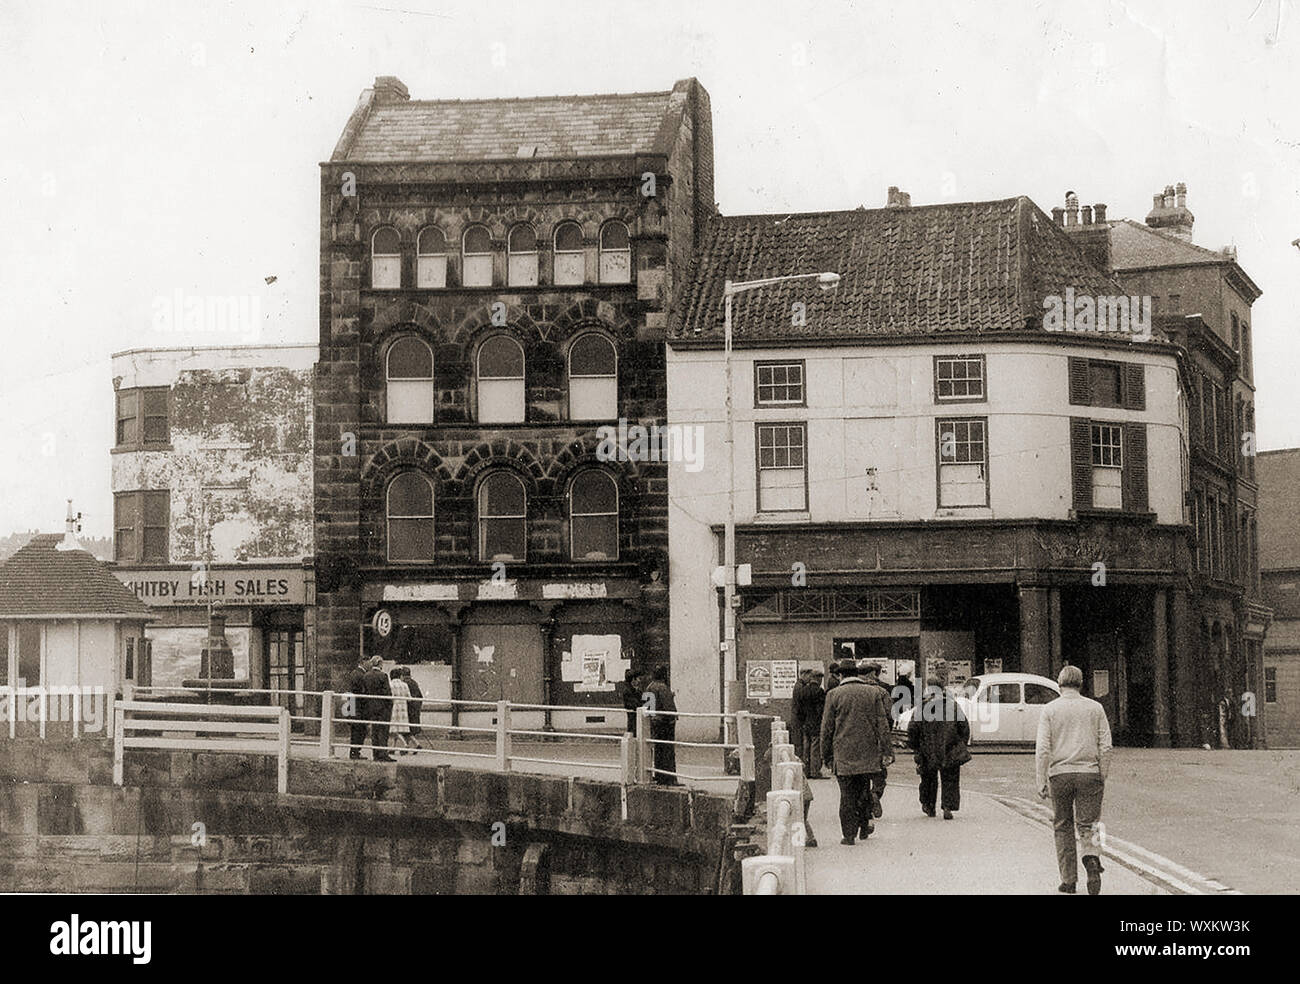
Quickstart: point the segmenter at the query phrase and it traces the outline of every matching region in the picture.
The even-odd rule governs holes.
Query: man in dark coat
[[[645,691],[652,696],[648,706],[654,712],[675,712],[676,708],[673,694],[668,685],[668,666],[659,664],[653,671],[651,681]],[[653,779],[656,784],[676,786],[681,784],[674,774],[677,770],[674,744],[653,744],[654,773]],[[676,717],[672,715],[662,715],[655,713],[650,717],[650,738],[658,743],[675,741]]]
[[[343,702],[343,716],[350,718],[349,759],[361,759],[361,747],[365,744],[367,733],[366,714],[362,712],[366,702],[362,696],[365,692],[364,676],[368,669],[368,660],[361,658],[348,676],[346,683],[347,692]]]
[[[891,716],[895,722],[908,710],[915,704],[915,688],[909,674],[905,672],[900,672],[894,685],[891,689]]]
[[[637,728],[637,711],[642,705],[643,687],[645,676],[642,670],[629,669],[625,675],[625,686],[623,694],[623,704],[627,713],[627,732],[635,735]]]
[[[407,702],[410,733],[413,742],[417,737],[420,731],[423,693],[417,682],[412,678],[410,668],[403,666],[401,670],[401,677],[408,687],[412,699]]]
[[[951,820],[960,803],[960,766],[972,758],[968,748],[970,737],[969,723],[957,702],[943,687],[932,684],[927,688],[921,703],[916,707],[908,727],[908,739],[920,777],[920,802],[924,813],[933,818],[936,814],[936,800],[941,781],[943,815],[945,820]]]
[[[795,688],[792,701],[793,731],[798,755],[804,766],[806,775],[810,778],[823,778],[822,769],[820,731],[826,696],[826,692],[822,686],[822,672],[818,670],[806,670],[801,673],[799,682]]]
[[[862,664],[861,674],[863,681],[881,690],[890,719],[891,729],[893,722],[891,707],[892,699],[890,689],[878,678],[882,667],[879,662],[868,661]],[[871,802],[871,815],[875,818],[880,818],[883,813],[883,796],[886,788],[888,772],[887,768],[883,768],[872,777]]]
[[[871,833],[871,779],[893,761],[889,719],[883,690],[862,680],[854,662],[846,661],[841,667],[842,683],[827,695],[821,729],[822,750],[834,761],[833,767],[840,789],[839,815],[843,837],[841,844],[852,845],[856,835],[865,838]]]
[[[382,658],[377,655],[371,658],[369,668],[362,679],[363,692],[368,698],[360,702],[363,718],[370,723],[372,758],[376,761],[395,761],[388,749],[389,726],[392,710],[392,702],[381,698],[391,697],[392,692],[387,675],[382,672]]]

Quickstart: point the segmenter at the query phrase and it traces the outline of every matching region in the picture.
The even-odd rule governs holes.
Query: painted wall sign
[[[456,601],[459,596],[459,589],[457,584],[405,584],[401,585],[385,585],[383,591],[383,600],[387,602],[398,601]]]
[[[201,605],[216,602],[231,606],[290,606],[306,604],[305,572],[301,569],[241,568],[236,570],[224,569],[210,569],[205,572],[182,570],[116,570],[117,578],[142,601],[151,607]]]

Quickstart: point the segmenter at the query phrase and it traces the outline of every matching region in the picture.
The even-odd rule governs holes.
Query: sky
[[[476,98],[666,90],[678,79],[696,76],[712,95],[717,201],[723,214],[882,207],[890,184],[911,193],[913,205],[1028,195],[1047,212],[1074,189],[1083,203],[1107,202],[1110,218],[1144,219],[1154,193],[1183,180],[1199,246],[1237,245],[1239,262],[1264,291],[1253,312],[1259,449],[1300,446],[1299,298],[1300,239],[1300,4],[1295,0],[1075,2],[806,2],[799,0],[508,3],[405,0],[351,2],[73,3],[0,1],[0,188],[5,204],[0,259],[0,530],[59,530],[70,497],[91,535],[111,535],[110,453],[114,423],[109,355],[130,348],[317,341],[319,174],[361,92],[380,74],[400,77],[414,98]],[[261,314],[257,332],[185,332],[157,319],[176,299],[236,298]]]

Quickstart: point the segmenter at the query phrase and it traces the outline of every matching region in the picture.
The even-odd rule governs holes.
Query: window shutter
[[[1068,361],[1069,391],[1069,403],[1073,405],[1090,405],[1091,401],[1090,395],[1088,359],[1071,357]]]
[[[1123,371],[1123,389],[1124,405],[1126,409],[1137,410],[1145,410],[1146,406],[1145,397],[1145,367],[1141,364],[1131,364],[1125,363]]]
[[[1146,426],[1141,424],[1124,424],[1123,431],[1122,507],[1126,511],[1144,512],[1148,510],[1148,483],[1147,438]]]
[[[1077,510],[1092,508],[1091,425],[1087,418],[1070,418],[1070,436],[1072,499],[1073,508]]]

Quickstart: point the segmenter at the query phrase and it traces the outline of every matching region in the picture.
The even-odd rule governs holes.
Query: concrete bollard
[[[802,823],[802,790],[780,790],[767,793],[768,840],[768,855],[791,855],[790,835],[795,823]]]
[[[802,791],[804,779],[803,763],[797,759],[782,761],[773,765],[772,782],[773,790],[797,790]]]

